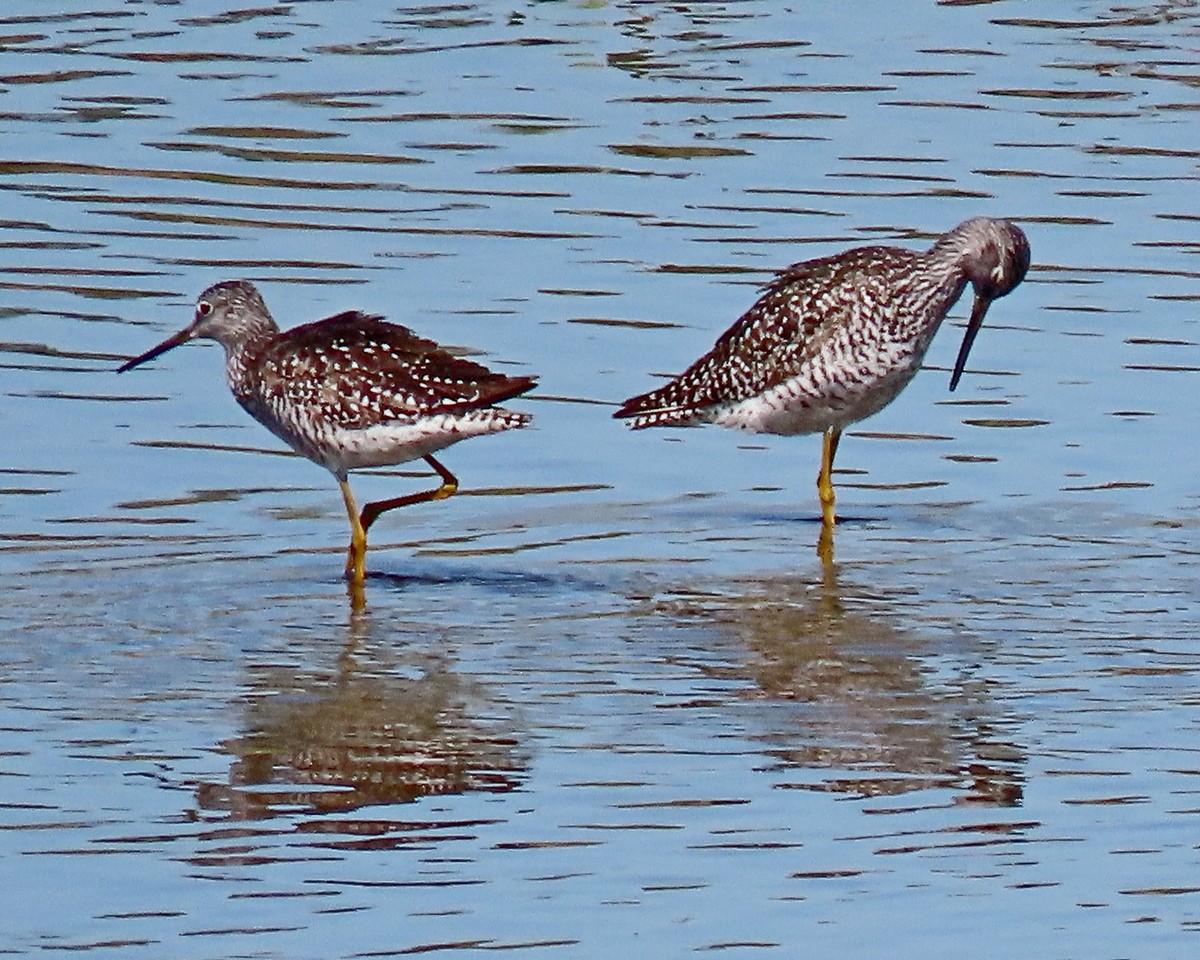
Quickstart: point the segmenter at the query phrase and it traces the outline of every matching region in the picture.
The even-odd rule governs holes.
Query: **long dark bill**
[[[124,363],[118,368],[117,372],[122,373],[151,360],[193,338],[192,328],[188,327],[173,335],[141,355]]]
[[[968,355],[978,332],[982,325],[984,317],[991,302],[989,298],[976,294],[971,314],[955,364],[949,386],[949,391],[954,391],[964,370]]]

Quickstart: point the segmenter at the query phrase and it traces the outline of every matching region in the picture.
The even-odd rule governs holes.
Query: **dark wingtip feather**
[[[657,391],[653,391],[639,395],[626,399],[612,415],[614,419],[628,419],[644,413],[656,406],[654,398]]]
[[[698,412],[696,408],[670,401],[667,396],[672,385],[627,399],[620,406],[612,415],[614,419],[628,420],[631,429],[639,430],[655,426],[688,426],[697,422]]]
[[[495,404],[514,398],[526,393],[536,387],[538,382],[536,376],[523,376],[511,377],[504,374],[492,374],[494,379],[490,384],[490,389],[482,391],[483,395],[481,399],[486,404]]]

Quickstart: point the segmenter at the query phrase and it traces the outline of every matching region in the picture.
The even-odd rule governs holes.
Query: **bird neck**
[[[215,337],[224,349],[226,357],[226,372],[229,385],[236,397],[241,400],[260,369],[262,358],[275,341],[279,333],[278,327],[270,316],[263,317],[245,318],[234,327],[223,330]]]
[[[258,316],[256,317],[240,317],[237,323],[221,329],[214,336],[225,350],[227,361],[232,362],[237,358],[261,352],[279,335],[279,328],[270,316]]]
[[[943,300],[938,311],[942,315],[956,303],[971,280],[970,267],[976,252],[970,236],[956,230],[943,235],[928,252],[927,277],[938,290]]]
[[[924,261],[920,269],[908,271],[897,281],[895,295],[897,299],[908,304],[910,309],[896,312],[896,320],[909,328],[899,339],[913,339],[928,344],[951,308],[959,299],[969,280],[960,257],[936,245],[922,257]]]
[[[998,262],[996,231],[996,221],[985,218],[975,218],[963,222],[939,238],[928,253],[931,264],[962,276],[962,283],[971,282],[977,285],[994,279],[991,275]]]

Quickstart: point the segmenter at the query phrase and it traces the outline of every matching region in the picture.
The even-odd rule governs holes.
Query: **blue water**
[[[63,8],[17,0],[0,11],[0,121],[5,212],[0,221],[0,590],[0,950],[16,955],[363,957],[503,950],[569,956],[724,954],[1179,957],[1200,924],[1197,899],[1197,462],[1188,394],[1198,363],[1194,123],[1196,13],[1187,5],[1120,9],[1092,3],[819,4],[491,3],[388,8],[346,0],[235,10],[208,3]],[[888,410],[848,431],[839,453],[836,561],[816,557],[818,439],[750,437],[717,429],[631,432],[609,418],[614,404],[688,365],[738,316],[777,267],[866,242],[917,246],[976,214],[1012,216],[1030,236],[1035,264],[1023,286],[993,306],[957,393],[946,388],[967,305],[957,307],[911,387]],[[120,378],[114,368],[188,323],[197,292],[230,276],[253,279],[285,327],[351,308],[379,312],[512,374],[538,374],[532,428],[447,449],[461,495],[386,516],[372,532],[365,610],[352,611],[340,578],[346,534],[341,498],[326,472],[290,456],[227,395],[218,348],[192,344]],[[361,501],[423,488],[431,479],[412,465],[354,479]]]

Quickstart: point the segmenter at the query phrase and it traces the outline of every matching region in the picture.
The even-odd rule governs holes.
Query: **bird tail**
[[[671,389],[675,384],[670,384],[663,388],[625,400],[612,416],[617,419],[627,419],[632,429],[637,430],[659,426],[689,426],[707,422],[704,410],[674,402],[670,397]]]

